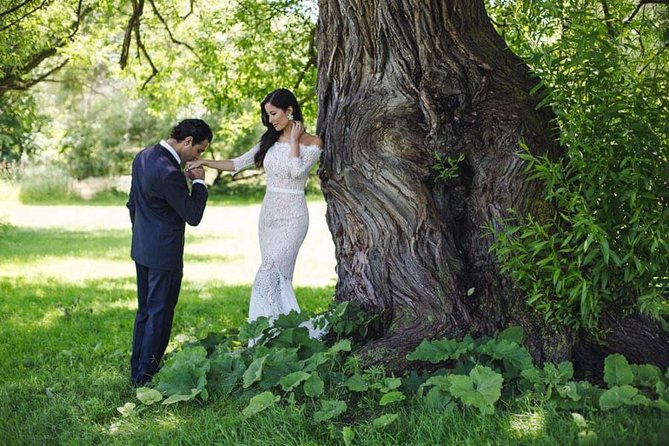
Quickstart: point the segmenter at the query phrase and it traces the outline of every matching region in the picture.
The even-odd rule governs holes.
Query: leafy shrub
[[[626,9],[619,5],[610,12],[619,15],[603,21],[597,2],[567,10],[530,1],[521,8],[503,8],[495,12],[522,26],[504,28],[505,37],[514,50],[522,55],[541,80],[535,89],[544,95],[542,105],[551,107],[557,116],[564,156],[558,163],[521,152],[528,165],[529,177],[545,184],[545,197],[558,211],[551,215],[513,215],[493,248],[508,273],[528,292],[528,303],[550,321],[598,332],[599,317],[606,307],[626,311],[641,310],[660,319],[669,315],[669,169],[669,100],[663,92],[669,87],[669,72],[663,68],[669,61],[668,52],[655,50],[663,45],[654,31],[639,35],[633,28],[622,24]]]
[[[71,189],[72,179],[64,169],[56,165],[51,165],[44,163],[23,166],[21,170],[19,196],[20,200],[25,203],[36,202],[44,202],[64,200],[71,198]]]

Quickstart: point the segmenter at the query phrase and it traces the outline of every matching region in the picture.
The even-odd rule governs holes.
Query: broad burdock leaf
[[[353,445],[353,441],[355,437],[355,433],[351,427],[346,426],[342,428],[342,438],[344,442],[345,446],[351,446]]]
[[[587,422],[583,416],[581,414],[577,413],[572,413],[572,419],[576,426],[580,428],[586,428],[587,426]]]
[[[490,414],[494,413],[494,403],[500,398],[503,381],[502,375],[485,366],[477,365],[472,370],[468,376],[458,375],[450,375],[449,378],[451,385],[450,389],[451,394],[460,399],[464,404],[475,406],[484,414]]]
[[[383,395],[379,402],[379,406],[384,406],[395,402],[402,401],[406,399],[405,395],[400,391],[392,391]]]
[[[368,390],[369,384],[357,373],[352,376],[348,378],[345,384],[350,391],[357,392],[364,392]]]
[[[634,376],[633,383],[636,386],[645,387],[653,389],[660,380],[662,376],[660,369],[657,366],[649,364],[639,365],[632,364],[630,366],[632,370]]]
[[[636,406],[641,405],[647,406],[651,404],[651,401],[645,396],[639,393],[639,390],[629,385],[624,385],[622,386],[615,386],[603,393],[599,400],[599,405],[602,410],[616,409],[624,405]]]
[[[207,353],[205,348],[200,346],[182,350],[173,355],[165,364],[156,375],[154,379],[157,381],[156,389],[166,396],[177,395],[191,395],[192,389],[204,390],[207,382],[206,376],[210,368],[210,362],[207,358]]]
[[[219,355],[211,361],[210,371],[207,377],[208,381],[207,386],[212,392],[220,392],[224,394],[230,393],[237,386],[240,379],[243,375],[246,369],[246,365],[241,357],[240,352],[227,352]]]
[[[428,408],[443,410],[448,406],[452,406],[452,400],[451,395],[447,392],[442,390],[438,387],[434,386],[430,390],[424,398],[424,401]]]
[[[503,360],[508,375],[513,376],[517,376],[522,371],[532,367],[533,363],[532,358],[528,351],[523,347],[514,342],[503,339],[500,340],[493,339],[478,347],[477,351],[487,355],[495,359]]]
[[[575,382],[570,382],[557,388],[558,394],[563,398],[569,398],[574,401],[580,401],[581,397],[578,392],[577,385]]]
[[[322,365],[332,360],[326,356],[324,352],[319,352],[312,355],[308,358],[302,361],[301,369],[307,372],[311,372],[315,370]]]
[[[249,417],[258,413],[270,407],[280,400],[282,398],[280,396],[276,395],[269,391],[265,391],[253,397],[250,401],[248,405],[242,410],[242,414],[246,417]]]
[[[162,400],[163,396],[158,390],[145,387],[141,387],[136,390],[136,396],[139,401],[146,405],[151,405]]]
[[[421,387],[421,389],[428,386],[434,386],[445,392],[449,391],[452,384],[449,378],[449,375],[438,375],[429,378]]]
[[[324,390],[324,383],[323,381],[317,372],[312,372],[310,376],[304,383],[303,387],[305,395],[312,398],[317,397],[323,394]]]
[[[351,344],[350,340],[346,339],[343,339],[338,342],[331,347],[328,351],[328,353],[334,355],[338,353],[343,351],[347,352],[351,351]]]
[[[269,355],[266,355],[259,358],[257,358],[249,365],[248,369],[244,372],[243,377],[243,388],[248,388],[254,383],[259,381],[262,377],[262,372],[264,364],[267,359]]]
[[[161,405],[170,405],[178,402],[187,401],[193,400],[196,396],[203,392],[206,392],[206,390],[200,389],[191,389],[191,392],[188,394],[176,394],[172,395],[163,401]]]
[[[397,389],[401,386],[401,378],[391,377],[386,377],[382,382],[381,392],[382,391],[387,391]]]
[[[415,350],[406,356],[409,361],[424,361],[436,364],[451,359],[457,359],[466,353],[474,349],[474,340],[467,334],[462,341],[453,340],[449,339],[445,339],[434,341],[423,340]]]
[[[240,331],[239,336],[240,341],[244,343],[252,340],[260,338],[265,331],[269,329],[270,325],[269,319],[266,317],[259,317],[253,321],[245,324],[240,327]]]
[[[312,376],[308,373],[303,371],[297,371],[284,376],[279,382],[279,383],[284,391],[288,392],[293,390],[306,380]]]
[[[398,414],[394,413],[385,414],[373,420],[372,424],[374,428],[378,429],[382,429],[393,423],[398,418]]]
[[[258,385],[263,389],[267,390],[279,385],[280,380],[291,373],[300,370],[303,364],[298,358],[297,351],[300,348],[281,348],[279,349],[272,349],[268,350],[269,354],[262,368],[262,376]]]
[[[127,402],[129,403],[124,404],[124,406],[118,407],[117,410],[123,417],[127,417],[134,414],[134,409],[136,408],[136,404],[131,402]]]
[[[518,326],[511,326],[498,334],[497,337],[498,340],[505,340],[510,342],[514,342],[519,345],[521,345],[524,337],[524,331],[522,327]]]
[[[347,405],[344,401],[334,400],[325,400],[321,402],[321,409],[314,414],[315,421],[320,422],[329,420],[338,416],[345,412],[347,409]]]
[[[611,387],[632,384],[634,377],[632,370],[626,358],[619,354],[608,355],[605,360],[604,373],[604,381]]]

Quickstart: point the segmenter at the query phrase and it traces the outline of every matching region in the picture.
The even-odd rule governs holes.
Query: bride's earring
[[[293,114],[289,112],[287,115],[288,120],[291,121],[293,120]]]

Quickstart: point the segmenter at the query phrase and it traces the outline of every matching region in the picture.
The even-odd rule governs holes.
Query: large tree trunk
[[[533,153],[560,156],[554,132],[550,131],[552,115],[544,109],[536,110],[537,99],[529,93],[536,81],[531,79],[527,67],[509,50],[489,22],[482,0],[319,0],[319,133],[324,136],[325,148],[320,175],[327,204],[327,220],[335,242],[338,267],[337,300],[355,300],[368,310],[387,314],[385,333],[371,344],[370,362],[376,357],[392,367],[402,368],[404,355],[424,338],[460,337],[466,333],[491,335],[513,323],[524,327],[527,344],[537,361],[570,359],[579,336],[565,327],[549,327],[527,310],[522,293],[500,274],[498,265],[489,248],[493,239],[486,226],[498,226],[510,207],[523,213],[537,211],[543,204],[540,185],[527,182],[518,154],[520,141],[524,141]],[[464,153],[457,178],[443,182],[434,181],[435,153],[455,158]],[[377,355],[384,347],[393,353]]]

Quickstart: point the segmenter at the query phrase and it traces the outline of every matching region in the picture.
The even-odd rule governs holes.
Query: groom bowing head
[[[203,168],[189,170],[185,175],[181,166],[185,162],[196,160],[206,149],[213,137],[210,127],[201,119],[185,119],[173,128],[170,137],[144,149],[137,154],[132,165],[132,180],[127,205],[132,226],[131,256],[136,266],[138,307],[134,324],[131,361],[131,380],[134,385],[143,385],[150,380],[157,371],[169,341],[174,313],[178,298],[183,274],[183,258],[186,222],[192,226],[198,225],[202,218],[208,197]],[[189,189],[187,177],[193,182]]]

